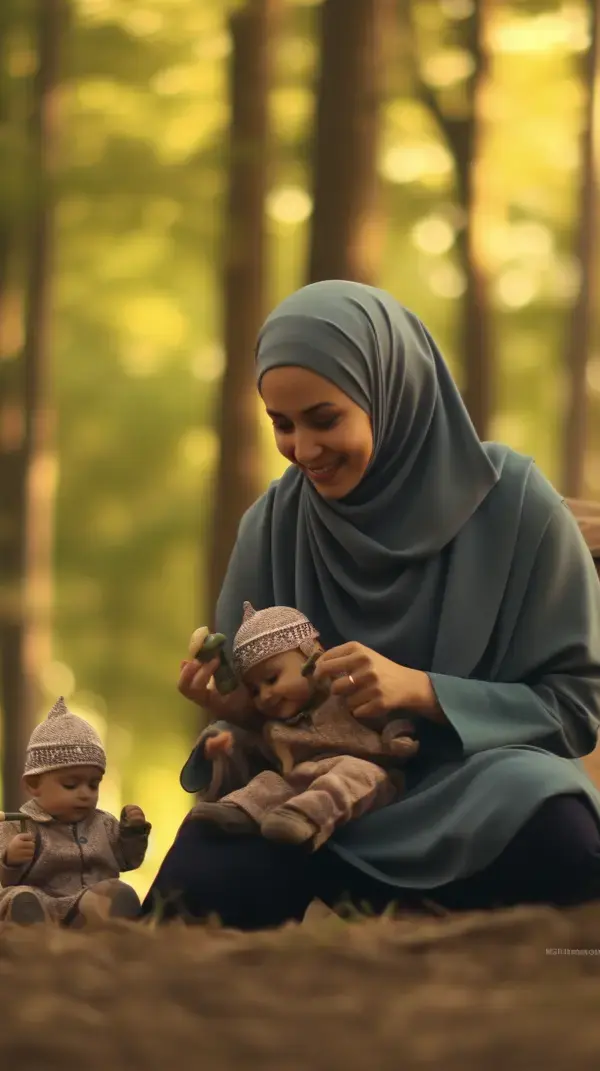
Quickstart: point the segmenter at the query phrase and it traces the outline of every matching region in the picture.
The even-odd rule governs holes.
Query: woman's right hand
[[[229,721],[240,724],[252,711],[252,700],[246,688],[242,684],[233,692],[226,696],[222,696],[215,687],[213,676],[221,662],[217,658],[208,663],[203,664],[194,659],[182,661],[180,669],[180,674],[177,687],[180,693],[209,712],[212,719]]]

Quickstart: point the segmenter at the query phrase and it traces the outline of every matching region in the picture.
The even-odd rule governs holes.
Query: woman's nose
[[[309,466],[317,460],[322,454],[322,448],[313,434],[297,433],[295,438],[294,449],[295,457],[298,463],[302,465]]]

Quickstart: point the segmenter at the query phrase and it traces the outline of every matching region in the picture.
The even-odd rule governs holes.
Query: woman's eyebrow
[[[335,403],[331,402],[321,402],[302,410],[301,415],[306,416],[315,414],[318,410],[335,408]],[[272,417],[282,416],[283,414],[273,410],[267,409],[266,411],[269,416]]]

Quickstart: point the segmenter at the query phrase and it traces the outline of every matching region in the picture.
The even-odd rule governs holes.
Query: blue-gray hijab
[[[244,598],[258,607],[279,603],[298,607],[317,625],[326,646],[354,639],[407,664],[423,668],[432,661],[436,619],[441,609],[449,547],[498,482],[503,462],[481,444],[439,349],[419,319],[384,291],[353,282],[327,281],[306,286],[284,300],[268,317],[260,333],[256,351],[257,383],[273,367],[291,365],[307,368],[330,380],[371,415],[375,447],[369,467],[359,486],[342,501],[326,501],[293,465],[245,515],[218,609],[218,626],[230,635],[238,626]],[[473,595],[465,575],[465,599]]]

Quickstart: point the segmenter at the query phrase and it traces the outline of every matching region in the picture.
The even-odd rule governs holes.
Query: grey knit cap
[[[319,633],[305,616],[299,611],[290,607],[278,606],[256,611],[249,602],[245,602],[242,623],[234,639],[232,656],[235,669],[242,678],[250,669],[274,655],[298,649],[308,657],[313,651]]]
[[[68,710],[64,699],[61,695],[57,700],[44,721],[33,730],[27,747],[24,775],[33,775],[76,766],[96,766],[103,772],[106,767],[106,755],[99,736],[90,724]]]

